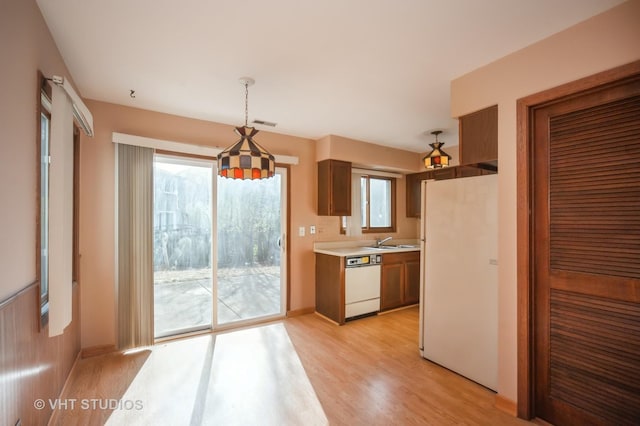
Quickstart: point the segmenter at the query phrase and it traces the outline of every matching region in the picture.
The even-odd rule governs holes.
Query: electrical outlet
[[[309,228],[309,234],[313,235],[314,234],[316,233],[316,229],[315,225],[311,225]]]
[[[305,235],[305,228],[306,227],[303,226],[299,227],[299,235],[300,237],[304,237]]]

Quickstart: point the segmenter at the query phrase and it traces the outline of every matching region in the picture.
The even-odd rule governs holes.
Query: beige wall
[[[38,95],[37,70],[41,71],[46,76],[59,75],[70,76],[35,2],[31,0],[1,0],[0,5],[0,56],[2,64],[0,68],[0,166],[0,250],[0,262],[2,277],[0,281],[0,301],[36,280],[35,256],[36,242],[36,185],[37,175],[36,142]]]
[[[48,325],[39,330],[40,308],[36,301],[38,288],[30,285],[36,278],[37,159],[37,131],[39,95],[38,69],[46,76],[59,75],[71,77],[55,45],[34,0],[0,0],[0,232],[0,304],[19,290],[26,290],[0,308],[0,424],[14,425],[20,418],[23,424],[46,424],[51,412],[49,407],[37,411],[33,403],[36,398],[55,399],[60,393],[80,347],[77,302],[78,288],[73,287],[73,319],[63,335],[48,338]]]
[[[422,156],[417,153],[369,143],[334,135],[330,135],[318,140],[316,150],[317,160],[320,161],[328,158],[353,162],[355,166],[364,166],[376,169],[413,173],[423,171],[423,166],[421,163]]]
[[[111,132],[117,132],[207,146],[225,148],[238,138],[233,132],[233,126],[198,120],[89,100],[87,104],[94,116],[96,137],[82,139],[80,201],[81,199],[80,242],[82,289],[82,347],[113,344],[116,340],[114,205],[114,158],[115,150]],[[311,140],[261,131],[255,139],[272,153],[299,157],[299,165],[291,165],[289,179],[291,185],[290,202],[291,208],[290,251],[291,255],[290,280],[291,310],[315,307],[315,291],[313,242],[343,239],[339,234],[338,218],[317,217],[316,212],[316,143]],[[417,234],[417,219],[405,219],[404,178],[398,181],[398,232],[392,235],[404,238],[415,238]],[[406,156],[406,152],[385,148],[386,166],[394,165],[398,156]],[[309,235],[309,225],[317,225],[317,235]],[[298,237],[298,229],[302,226],[306,227],[305,237]],[[346,155],[343,159],[352,160],[356,157]]]
[[[352,162],[355,167],[406,173],[413,173],[424,170],[420,159],[424,156],[418,153],[378,145],[334,135],[329,135],[318,140],[316,144],[316,159],[319,161],[327,159],[334,159]],[[396,232],[380,234],[364,234],[360,236],[348,236],[340,234],[340,221],[339,217],[321,216],[317,218],[317,232],[316,241],[345,241],[373,239],[380,237],[392,236],[397,239],[414,239],[419,237],[419,219],[406,217],[406,181],[404,177],[396,180]]]
[[[347,236],[340,233],[340,218],[332,216],[317,216],[317,234],[314,240],[319,242],[338,241],[347,241],[370,240],[391,236],[395,239],[417,239],[419,235],[419,218],[406,218],[406,181],[404,177],[396,180],[396,232],[384,233],[363,234],[358,236]]]
[[[500,306],[499,393],[506,398],[516,400],[516,145],[516,100],[521,97],[619,65],[640,59],[640,2],[632,0],[605,13],[475,71],[452,82],[452,116],[459,116],[497,103],[499,107],[500,200],[499,267]],[[35,280],[36,148],[37,69],[48,75],[59,74],[70,76],[34,1],[30,0],[3,0],[0,4],[0,55],[3,59],[0,76],[0,200],[12,200],[0,207],[0,256],[1,262],[0,301]],[[94,113],[97,133],[94,139],[83,138],[81,152],[81,207],[82,347],[115,343],[114,263],[113,148],[111,131],[208,145],[227,146],[234,137],[230,126],[182,118],[95,102],[87,102]],[[327,231],[314,237],[320,239],[338,239],[336,219],[315,216],[315,165],[316,147],[312,141],[263,132],[258,135],[258,140],[275,153],[300,156],[300,165],[291,168],[292,212],[291,225],[294,232],[299,226],[320,225]],[[312,236],[298,237],[292,232],[291,309],[314,306]],[[408,219],[408,225],[401,225],[399,235],[416,235],[416,219]],[[404,184],[399,183],[398,218],[404,217]]]
[[[81,210],[80,237],[81,269],[83,286],[81,307],[83,315],[82,338],[83,347],[115,343],[115,257],[114,234],[114,162],[115,146],[112,142],[112,132],[118,132],[200,145],[224,148],[237,140],[232,126],[164,114],[94,101],[86,101],[94,116],[96,135],[93,140],[83,140],[81,155]],[[299,157],[299,165],[291,165],[289,178],[291,185],[291,225],[293,229],[315,223],[315,146],[313,141],[261,131],[255,139],[272,153]],[[312,239],[291,233],[291,310],[315,306],[314,274],[314,258],[312,252]]]
[[[453,116],[457,117],[497,103],[499,111],[499,256],[499,368],[498,393],[515,402],[517,398],[516,254],[516,99],[611,68],[640,59],[640,1],[632,0],[604,13],[459,78],[453,81],[451,87],[452,100],[451,105]]]

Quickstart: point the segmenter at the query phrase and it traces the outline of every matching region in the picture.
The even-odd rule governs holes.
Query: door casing
[[[517,404],[517,413],[520,418],[529,419],[536,417],[535,406],[535,391],[534,332],[534,312],[533,301],[535,264],[533,246],[534,242],[532,208],[533,210],[533,164],[532,111],[537,106],[561,100],[577,94],[640,73],[640,60],[609,70],[517,100],[517,275],[517,327],[518,331]]]

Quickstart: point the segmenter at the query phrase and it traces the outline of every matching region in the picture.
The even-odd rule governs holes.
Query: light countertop
[[[366,246],[375,246],[375,242],[363,241],[337,242],[320,242],[314,244],[314,252],[317,253],[341,257],[378,254],[393,253],[420,251],[420,247],[417,241],[413,240],[410,241],[403,240],[395,242],[389,241],[382,246],[398,246],[393,248],[379,249],[368,247]]]

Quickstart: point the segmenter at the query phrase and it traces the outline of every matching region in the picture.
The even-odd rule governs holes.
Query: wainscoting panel
[[[49,339],[47,326],[38,331],[38,297],[39,285],[33,283],[15,295],[0,303],[0,425],[15,425],[19,419],[22,425],[46,425],[52,412],[50,401],[57,398],[62,389],[80,349],[79,304],[79,287],[73,284],[73,312],[72,321],[66,328],[63,334]],[[39,399],[45,402],[41,407]]]

